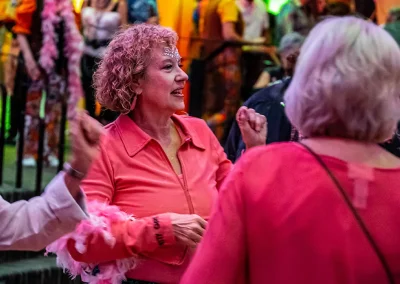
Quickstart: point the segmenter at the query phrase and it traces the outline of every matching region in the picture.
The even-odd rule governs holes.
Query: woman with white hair
[[[191,283],[256,283],[353,284],[400,283],[400,228],[398,218],[400,211],[400,160],[377,145],[391,137],[400,116],[400,50],[394,40],[382,29],[372,23],[353,17],[327,19],[315,27],[301,49],[293,80],[285,96],[285,109],[291,122],[306,138],[301,143],[283,143],[260,147],[249,151],[239,160],[220,192],[218,205],[215,209],[202,242],[183,279],[182,284]]]

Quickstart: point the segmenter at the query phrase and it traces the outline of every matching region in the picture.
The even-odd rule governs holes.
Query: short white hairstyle
[[[368,142],[380,143],[393,136],[396,125],[400,118],[400,50],[398,45],[388,33],[374,24],[355,17],[328,18],[317,25],[310,33],[301,49],[292,81],[285,95],[286,114],[293,125],[304,137],[336,137]]]

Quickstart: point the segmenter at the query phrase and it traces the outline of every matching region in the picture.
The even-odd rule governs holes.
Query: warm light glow
[[[72,0],[72,2],[74,9],[76,13],[80,13],[82,5],[83,5],[83,1],[85,0]]]

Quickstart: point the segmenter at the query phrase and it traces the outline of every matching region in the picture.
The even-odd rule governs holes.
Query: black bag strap
[[[350,199],[338,180],[319,155],[315,153],[312,149],[303,143],[299,143],[313,156],[324,169],[334,183],[341,194],[348,207],[356,220],[365,236],[379,259],[387,276],[388,282],[391,284],[395,284],[394,278],[388,263],[385,258],[382,252],[375,241],[367,227],[362,218],[358,213],[356,209],[353,205]]]

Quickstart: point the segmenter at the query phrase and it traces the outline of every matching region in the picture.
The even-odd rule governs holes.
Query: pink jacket
[[[75,229],[75,226],[81,221],[86,218],[85,207],[85,199],[83,195],[77,201],[70,195],[64,181],[64,174],[58,174],[46,188],[45,192],[42,196],[33,198],[28,201],[23,200],[16,202],[10,204],[0,197],[0,250],[40,250],[55,240]]]
[[[313,156],[302,147],[294,143],[281,143],[251,150],[242,157],[224,183],[220,191],[218,204],[215,208],[204,237],[191,264],[180,284],[236,284],[240,283],[293,284],[366,284],[388,283],[384,270],[375,253],[335,185]],[[400,168],[394,169],[369,168],[363,165],[351,164],[329,156],[321,156],[328,167],[336,176],[352,200],[354,205],[366,224],[386,259],[395,278],[396,283],[400,283],[400,228],[399,224],[400,204]]]

